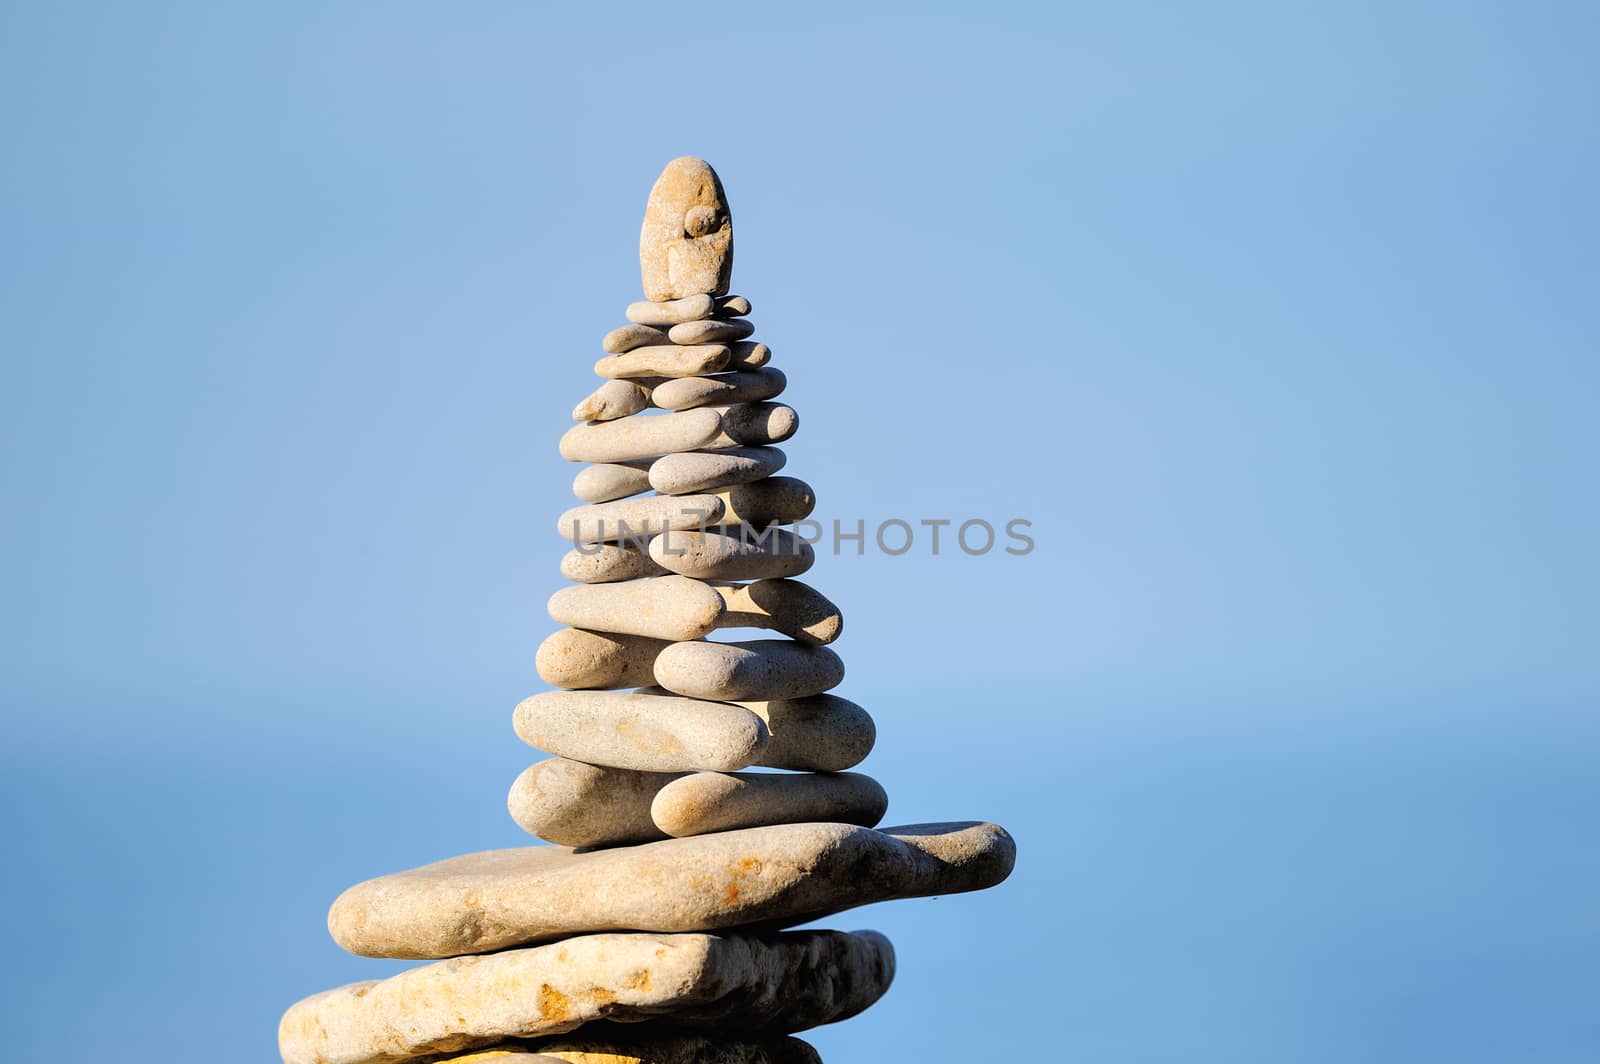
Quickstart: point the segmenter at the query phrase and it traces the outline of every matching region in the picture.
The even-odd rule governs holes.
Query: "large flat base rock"
[[[1010,835],[996,824],[971,822],[918,825],[877,830],[847,824],[813,823],[767,826],[588,852],[547,845],[482,852],[367,881],[347,890],[331,907],[328,924],[334,939],[347,950],[367,956],[416,959],[453,957],[608,931],[686,932],[716,930],[750,924],[788,926],[857,906],[886,900],[973,891],[1000,883],[1012,870],[1016,850]]]
[[[875,932],[803,931],[770,936],[614,934],[589,935],[539,947],[448,960],[415,968],[385,980],[358,983],[317,994],[290,1007],[279,1025],[279,1049],[285,1064],[390,1064],[566,1033],[598,1021],[625,1023],[652,1020],[677,1027],[709,1029],[719,1036],[758,1035],[766,1038],[848,1018],[876,1002],[894,977],[894,953],[887,939]],[[560,1057],[557,1043],[536,1052]]]

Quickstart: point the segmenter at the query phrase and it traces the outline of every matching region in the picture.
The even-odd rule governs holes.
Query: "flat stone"
[[[688,698],[607,691],[556,691],[533,695],[516,706],[513,721],[517,735],[528,744],[552,754],[594,765],[651,772],[672,772],[705,769],[729,771],[753,765],[770,738],[762,718],[743,707]]]
[[[815,559],[813,548],[788,530],[772,527],[756,532],[742,528],[738,530],[670,531],[651,540],[648,549],[651,558],[669,571],[702,580],[735,581],[790,577],[801,575],[811,567]]]
[[[648,300],[631,303],[625,310],[625,316],[630,322],[648,326],[665,327],[684,322],[712,317],[717,304],[709,294],[698,294],[679,299],[658,301]]]
[[[718,629],[739,628],[759,628],[778,632],[802,643],[819,646],[834,642],[842,633],[842,615],[838,607],[809,585],[790,579],[770,579],[744,584],[727,584],[715,586],[727,606],[717,622]]]
[[[702,449],[725,437],[722,412],[715,408],[707,408],[654,415],[640,415],[613,421],[575,425],[564,434],[559,443],[559,451],[563,458],[573,462],[615,463],[678,452]]]
[[[682,496],[690,493],[714,491],[763,479],[782,469],[786,461],[785,453],[773,447],[753,447],[707,452],[685,452],[664,456],[655,460],[647,475],[648,484],[663,495]]]
[[[742,525],[758,528],[771,524],[793,523],[810,516],[816,505],[815,494],[809,485],[797,478],[773,476],[747,484],[736,486],[712,493],[723,502],[722,523],[726,525]]]
[[[662,932],[706,931],[757,923],[779,925],[809,921],[856,906],[896,899],[967,892],[994,886],[1009,875],[1016,854],[1012,838],[998,825],[983,823],[926,824],[877,830],[842,824],[812,823],[763,827],[581,853],[559,847],[537,846],[476,853],[371,880],[346,890],[331,907],[329,929],[340,946],[360,955],[405,958],[455,957],[610,930]]]
[[[671,343],[685,345],[723,343],[740,340],[750,336],[754,329],[753,323],[741,318],[724,319],[714,318],[674,325],[667,331]]]
[[[752,1039],[732,1038],[723,1035],[663,1034],[647,1029],[640,1031],[603,1024],[587,1026],[573,1035],[538,1041],[540,1051],[569,1064],[822,1064],[816,1050],[807,1043],[793,1037],[773,1037]]]
[[[716,296],[727,295],[733,263],[732,217],[723,188],[714,170],[703,160],[688,156],[675,159],[666,166],[650,191],[640,235],[640,260],[643,291],[649,301],[673,300],[704,293]]]
[[[850,768],[861,762],[872,750],[876,738],[875,724],[865,709],[851,701],[832,694],[821,694],[799,699],[742,703],[768,723],[770,739],[757,764],[762,767],[804,771],[835,772]]]
[[[568,580],[583,583],[608,583],[650,576],[665,575],[669,572],[649,557],[645,550],[631,545],[590,542],[577,545],[562,558],[559,567],[561,575]]]
[[[751,301],[741,295],[729,295],[716,300],[716,315],[720,317],[741,317],[751,313],[752,307]]]
[[[582,422],[615,420],[645,410],[651,404],[651,394],[649,390],[633,382],[621,380],[610,380],[600,386],[576,406],[572,413],[572,420]]]
[[[721,432],[705,445],[703,449],[767,445],[786,441],[794,435],[799,425],[798,414],[790,407],[780,403],[763,402],[708,406],[699,409],[716,411],[722,418]],[[696,413],[693,409],[682,413]]]
[[[651,820],[651,803],[657,793],[682,774],[643,772],[590,765],[564,758],[554,758],[536,763],[521,774],[513,784],[508,797],[508,809],[515,823],[531,834],[562,846],[600,846],[651,841],[667,837]]]
[[[628,497],[650,490],[649,469],[654,459],[638,459],[623,463],[603,463],[586,466],[574,478],[572,489],[575,496],[590,503],[606,502]]]
[[[730,345],[730,358],[726,368],[731,370],[752,369],[764,366],[770,361],[772,352],[766,343],[743,341]]]
[[[844,679],[844,664],[837,654],[825,647],[808,645],[788,640],[765,639],[734,643],[704,642],[693,636],[691,641],[678,642],[660,651],[653,666],[656,685],[687,697],[726,701],[765,701],[800,698],[821,693],[838,685]]]
[[[643,542],[646,537],[668,531],[697,530],[719,521],[725,504],[722,499],[710,494],[687,494],[675,496],[657,495],[588,504],[571,508],[561,515],[557,524],[558,534],[575,543]]]
[[[648,1019],[676,1026],[771,1036],[844,1019],[872,1005],[887,989],[894,975],[893,949],[877,932],[800,931],[768,936],[623,934],[590,935],[547,946],[453,959],[414,968],[384,980],[357,983],[311,996],[290,1008],[279,1025],[279,1049],[285,1064],[396,1064],[427,1056],[568,1032],[593,1021],[634,1022]]]
[[[640,347],[665,345],[672,342],[666,330],[652,326],[631,323],[613,330],[604,336],[601,343],[602,348],[606,353],[617,354],[624,353]]]
[[[479,1062],[490,1061],[501,1064],[572,1064],[572,1059],[512,1049],[497,1048],[489,1050],[444,1058],[436,1058],[432,1064],[479,1064]]]
[[[665,640],[646,636],[566,628],[554,633],[545,639],[536,652],[536,669],[541,679],[553,686],[569,689],[610,689],[639,687],[654,684],[653,666],[656,656],[671,643]]]
[[[858,773],[695,772],[666,783],[656,794],[649,810],[655,825],[670,836],[680,837],[781,823],[828,822],[854,824],[871,828],[881,820],[888,806],[888,795],[875,779]]]
[[[724,608],[724,600],[714,587],[676,574],[617,583],[572,585],[558,590],[548,599],[547,613],[559,623],[596,632],[645,636],[657,639],[692,640],[713,630]]]
[[[641,347],[623,354],[609,355],[597,361],[594,370],[597,375],[608,378],[682,378],[714,373],[727,367],[731,359],[731,348],[720,343],[687,346],[670,345]]]
[[[743,370],[711,376],[681,378],[664,382],[652,391],[650,401],[661,409],[682,410],[711,404],[726,405],[760,401],[770,399],[782,393],[786,386],[786,376],[777,368],[763,368],[756,370]]]

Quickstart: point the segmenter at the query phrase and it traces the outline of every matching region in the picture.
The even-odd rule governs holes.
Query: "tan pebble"
[[[720,521],[724,505],[721,499],[709,494],[688,494],[676,496],[656,495],[583,505],[566,510],[558,520],[558,534],[576,543],[620,542],[642,544],[646,537],[668,531],[701,529]]]
[[[573,585],[556,591],[547,602],[547,613],[559,623],[600,632],[620,633],[672,640],[692,640],[713,630],[725,604],[715,589],[699,581],[680,576],[671,575],[618,583]]]
[[[552,758],[535,764],[523,772],[512,785],[507,803],[512,819],[528,833],[561,846],[597,846],[651,841],[665,836],[651,819],[651,803],[658,790],[680,777],[675,773],[652,773],[590,765],[564,758]]]
[[[774,476],[713,493],[724,503],[722,522],[728,525],[740,524],[755,527],[800,521],[812,513],[816,501],[811,486],[796,478]]]
[[[667,331],[671,343],[685,345],[725,343],[745,339],[755,330],[753,324],[743,318],[713,319],[681,323],[673,326]]]
[[[727,606],[718,622],[719,629],[750,627],[773,630],[805,644],[822,645],[834,642],[842,632],[842,616],[838,608],[818,591],[799,581],[787,579],[769,579],[746,584],[715,585]]]
[[[649,469],[654,459],[637,459],[626,463],[603,463],[586,466],[574,478],[572,489],[576,497],[590,503],[608,502],[650,490]]]
[[[601,377],[622,379],[655,377],[672,378],[692,377],[717,372],[727,367],[732,357],[729,346],[718,344],[704,344],[689,346],[672,345],[641,347],[622,354],[610,355],[596,362],[594,372]]]
[[[566,628],[553,633],[542,642],[536,654],[536,669],[541,679],[554,686],[570,689],[616,689],[653,684],[653,664],[656,657],[669,643],[665,640],[644,636]]]
[[[610,380],[600,386],[576,406],[572,413],[572,420],[582,422],[615,420],[646,409],[650,404],[650,391],[634,382],[619,380]]]
[[[644,549],[638,546],[591,542],[577,545],[563,557],[560,563],[560,573],[566,579],[581,583],[608,583],[648,576],[665,575],[668,571],[650,558]]]
[[[606,691],[557,691],[534,695],[519,704],[513,717],[516,734],[530,746],[589,764],[646,771],[735,770],[755,763],[769,739],[763,720],[744,707],[689,698]]]
[[[601,343],[602,348],[606,353],[617,354],[624,353],[640,347],[660,345],[671,343],[666,330],[650,326],[630,323],[613,330],[605,335]]]
[[[767,722],[771,738],[758,763],[761,767],[805,771],[830,772],[847,769],[861,762],[871,752],[876,736],[875,724],[867,711],[854,702],[832,694],[818,694],[806,698],[742,703]]]
[[[752,580],[798,576],[808,570],[815,561],[812,547],[787,530],[776,527],[757,530],[739,526],[732,530],[671,531],[651,540],[648,550],[652,559],[670,571],[703,580]]]
[[[744,341],[730,345],[730,357],[727,369],[754,369],[764,366],[770,361],[772,353],[769,347],[764,343]]]
[[[739,371],[712,376],[683,378],[666,381],[652,391],[650,401],[661,409],[682,410],[704,405],[745,403],[770,399],[782,393],[786,385],[786,376],[777,368],[765,368],[760,370]]]
[[[844,678],[844,664],[837,654],[827,648],[790,641],[766,639],[735,643],[715,643],[693,639],[663,649],[655,658],[654,675],[656,683],[669,691],[689,697],[728,701],[767,701],[800,698],[818,694],[838,685]]]
[[[576,462],[614,463],[684,451],[696,450],[724,436],[722,412],[710,408],[654,415],[641,415],[608,422],[580,424],[572,427],[560,438],[559,449],[563,458]]]
[[[698,409],[717,411],[722,417],[721,431],[703,449],[717,449],[729,447],[769,445],[786,441],[796,433],[799,424],[796,412],[790,407],[781,403],[762,402],[730,405],[706,406]]]
[[[710,295],[700,294],[674,300],[656,301],[639,301],[632,303],[626,308],[625,315],[630,322],[646,326],[665,327],[680,323],[708,318],[714,313],[715,303]]]
[[[741,317],[751,313],[752,307],[751,301],[741,295],[730,295],[717,300],[715,313],[720,317]]]
[[[731,212],[723,189],[714,170],[704,160],[685,156],[668,163],[655,183],[648,199],[640,235],[640,261],[643,292],[650,301],[673,300],[704,293],[714,296],[727,295],[733,260],[733,234]]]
[[[871,777],[855,773],[728,773],[700,772],[684,776],[665,785],[655,796],[649,811],[656,826],[668,835],[680,837],[775,824],[814,822],[848,823],[871,828],[881,820],[888,806],[887,792]]]
[[[648,470],[648,484],[664,495],[682,495],[695,492],[709,492],[765,478],[783,468],[786,458],[782,451],[772,447],[753,447],[710,452],[686,452],[657,458]]]

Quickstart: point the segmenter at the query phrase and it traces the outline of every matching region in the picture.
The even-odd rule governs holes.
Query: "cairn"
[[[292,1006],[279,1027],[285,1064],[364,1064],[481,1059],[636,1064],[815,1064],[816,1051],[789,1034],[854,1016],[884,995],[894,974],[893,947],[876,931],[781,930],[870,902],[986,889],[1010,874],[1015,845],[999,825],[966,821],[874,829],[888,806],[882,786],[852,769],[871,752],[876,728],[864,708],[831,693],[845,673],[831,645],[843,632],[840,610],[798,578],[814,564],[812,547],[786,527],[809,516],[815,500],[808,484],[779,474],[798,416],[776,399],[787,385],[766,344],[751,341],[750,301],[729,293],[733,224],[719,178],[701,159],[673,160],[652,188],[639,244],[645,300],[629,305],[626,324],[603,337],[599,387],[576,407],[559,451],[583,466],[572,487],[581,504],[560,516],[560,533],[574,544],[560,566],[569,581],[547,604],[560,628],[538,648],[536,670],[554,688],[517,705],[513,727],[525,742],[550,754],[516,779],[507,802],[514,821],[550,844],[472,854],[363,882],[336,899],[327,922],[336,942],[358,955],[435,961],[391,977],[319,993]],[[762,629],[770,638],[715,642],[706,637],[730,629]]]

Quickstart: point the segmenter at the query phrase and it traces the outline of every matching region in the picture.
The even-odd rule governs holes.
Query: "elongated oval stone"
[[[576,543],[620,542],[642,545],[647,537],[667,531],[703,528],[720,520],[724,504],[721,499],[709,494],[688,494],[676,496],[655,495],[578,506],[565,511],[558,520],[557,533]]]
[[[648,549],[651,558],[670,571],[703,580],[757,580],[801,575],[814,564],[814,553],[811,546],[789,531],[775,526],[756,530],[741,525],[737,530],[671,531],[651,539]]]
[[[631,323],[613,330],[604,336],[601,343],[602,348],[606,353],[619,354],[641,347],[665,345],[672,342],[666,330],[652,326]]]
[[[816,498],[809,485],[797,478],[774,476],[713,493],[724,503],[722,522],[728,525],[745,525],[759,528],[771,524],[793,523],[809,516],[815,507]]]
[[[610,689],[646,686],[654,683],[653,666],[656,656],[671,643],[663,639],[610,632],[565,628],[554,633],[545,639],[536,653],[536,669],[541,679],[554,686],[570,689]]]
[[[763,402],[708,406],[699,409],[718,411],[722,418],[721,430],[704,449],[717,449],[729,447],[766,445],[783,442],[791,438],[799,427],[798,415],[792,408],[780,403]]]
[[[582,583],[607,583],[649,576],[665,575],[669,572],[651,559],[641,546],[590,542],[577,545],[562,558],[559,566],[561,575],[571,581]]]
[[[665,837],[651,819],[651,802],[660,789],[681,776],[675,773],[652,773],[590,765],[564,758],[552,758],[535,764],[523,772],[512,785],[506,804],[514,822],[532,835],[563,846],[597,846],[650,841]]]
[[[650,490],[649,471],[653,459],[637,459],[626,463],[604,463],[587,466],[575,476],[572,487],[575,496],[590,503],[609,502]]]
[[[675,159],[666,166],[651,189],[640,234],[640,260],[643,291],[649,301],[674,300],[703,293],[715,296],[727,295],[733,262],[733,222],[725,194],[715,171],[702,159],[686,156]]]
[[[649,812],[656,826],[668,835],[680,837],[775,824],[815,822],[847,823],[872,828],[883,818],[889,799],[883,788],[869,776],[855,773],[730,773],[698,772],[675,779],[663,786],[653,799]]]
[[[625,316],[630,322],[648,326],[665,327],[684,322],[712,317],[716,307],[715,300],[708,294],[698,294],[678,299],[658,301],[648,300],[631,303],[625,310]]]
[[[806,1042],[787,1036],[741,1039],[722,1033],[681,1032],[668,1034],[649,1024],[631,1025],[635,1030],[614,1028],[607,1030],[581,1029],[573,1034],[539,1042],[539,1058],[475,1061],[471,1064],[597,1064],[823,1064],[815,1049]],[[437,1064],[466,1064],[446,1061]]]
[[[830,772],[847,769],[861,762],[872,750],[876,736],[875,724],[867,711],[854,702],[832,694],[818,694],[806,698],[742,703],[767,722],[771,738],[757,764],[763,767],[803,771]]]
[[[723,415],[714,407],[648,416],[642,415],[614,421],[575,425],[562,436],[558,447],[562,458],[576,462],[614,463],[684,451],[700,449],[723,436]]]
[[[755,763],[769,739],[762,719],[744,707],[689,698],[605,691],[558,691],[533,695],[519,704],[513,716],[516,735],[533,747],[588,764],[645,771],[672,772],[705,769],[732,771]]]
[[[720,317],[741,317],[751,313],[752,305],[749,299],[741,295],[728,295],[717,300],[715,314]]]
[[[675,378],[691,377],[719,371],[727,367],[731,359],[730,348],[719,343],[689,346],[652,346],[638,348],[623,354],[610,355],[596,362],[594,372],[601,377],[622,379],[654,377]]]
[[[765,478],[783,468],[786,460],[784,453],[773,447],[753,447],[710,452],[687,452],[663,456],[651,464],[647,477],[649,485],[662,494],[678,496],[696,492],[708,492]]]
[[[772,352],[766,343],[743,341],[730,345],[730,357],[727,368],[731,370],[752,369],[764,366],[771,360]]]
[[[578,422],[615,420],[646,409],[651,402],[649,389],[629,381],[611,380],[601,385],[575,407],[572,413],[572,419]]]
[[[594,631],[646,636],[658,639],[691,640],[712,631],[724,607],[723,598],[705,583],[679,576],[669,575],[619,583],[574,585],[558,590],[548,599],[548,614],[559,623]]]
[[[673,325],[668,331],[668,337],[673,344],[698,344],[725,343],[745,339],[755,330],[753,324],[744,318],[720,319],[715,318]]]
[[[689,697],[729,701],[766,701],[800,698],[824,692],[838,685],[844,678],[844,663],[834,652],[824,647],[807,645],[787,640],[758,640],[736,643],[715,643],[696,640],[677,643],[660,651],[654,662],[654,681],[664,689]]]
[[[653,390],[649,401],[662,409],[681,410],[712,404],[725,405],[760,401],[770,399],[782,393],[787,383],[783,372],[774,367],[755,370],[745,370],[711,376],[683,378],[666,381]]]
[[[842,616],[837,606],[809,585],[790,579],[768,579],[746,584],[715,585],[727,606],[718,621],[719,629],[750,627],[772,630],[809,645],[824,645],[835,641],[842,632]]]

